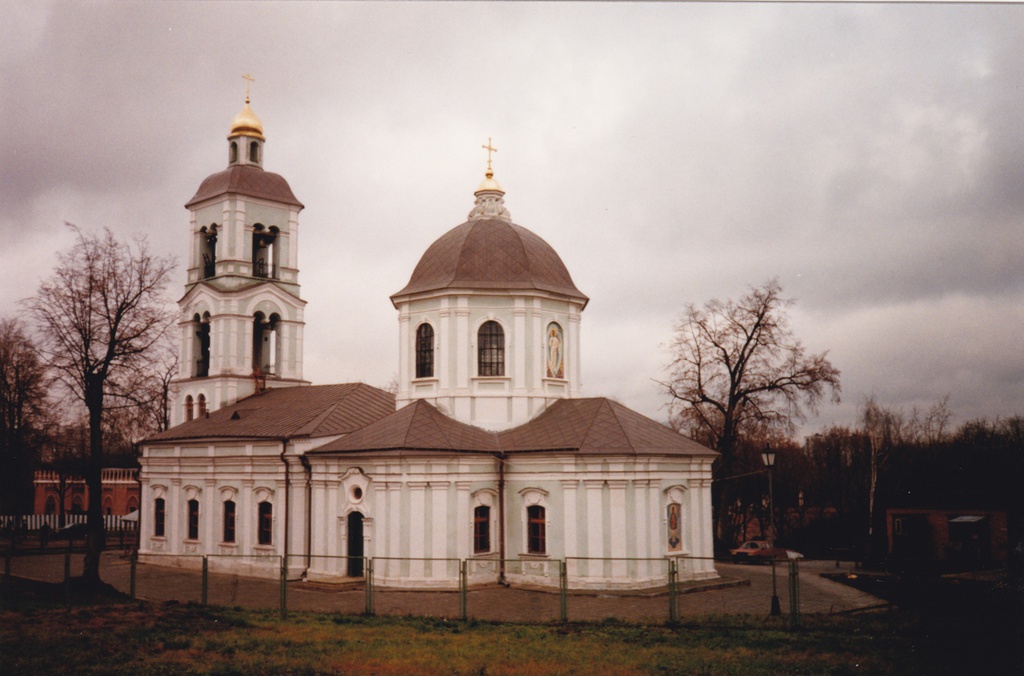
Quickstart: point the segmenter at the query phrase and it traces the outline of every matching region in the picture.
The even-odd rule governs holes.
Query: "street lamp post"
[[[769,541],[771,549],[772,591],[770,615],[775,616],[781,615],[781,608],[779,598],[777,592],[775,550],[775,529],[773,487],[773,471],[776,455],[769,443],[762,454],[762,460],[768,471],[769,483],[769,502],[770,522],[769,529],[770,537]]]

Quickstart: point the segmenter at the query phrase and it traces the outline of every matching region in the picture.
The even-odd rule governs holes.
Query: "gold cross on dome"
[[[248,73],[242,76],[247,82],[246,87],[246,104],[250,103],[250,84],[256,80]]]
[[[488,164],[487,168],[488,172],[492,171],[491,162],[492,162],[491,153],[493,152],[497,152],[497,149],[492,146],[492,140],[489,136],[487,145],[483,145],[482,148],[488,151]]]

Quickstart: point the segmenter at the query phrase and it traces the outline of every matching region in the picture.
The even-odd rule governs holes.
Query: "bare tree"
[[[773,279],[761,287],[752,288],[738,300],[712,300],[700,308],[689,304],[682,320],[676,325],[668,381],[661,384],[671,397],[670,407],[673,421],[678,429],[686,429],[706,440],[724,455],[730,454],[740,436],[756,431],[793,432],[795,420],[803,419],[805,407],[813,411],[827,389],[831,391],[833,401],[839,401],[839,372],[826,357],[827,353],[809,355],[790,329],[786,309],[793,301],[782,297],[779,282]]]
[[[868,528],[868,546],[873,547],[874,524],[876,520],[875,508],[879,477],[884,466],[890,458],[895,448],[904,444],[907,430],[907,423],[902,413],[880,406],[873,395],[866,399],[861,407],[860,417],[861,429],[868,439],[869,443]]]
[[[740,441],[790,434],[795,428],[795,421],[803,418],[805,408],[813,410],[828,390],[836,402],[840,396],[839,372],[826,357],[826,353],[809,355],[790,329],[786,309],[793,301],[783,298],[780,284],[774,278],[761,287],[752,287],[739,300],[712,300],[701,307],[689,304],[682,319],[676,324],[668,381],[661,383],[670,398],[671,424],[718,450],[723,455],[715,467],[721,489],[716,493],[718,537],[729,540],[732,535],[723,519],[724,507],[735,499],[722,479],[760,469],[736,456]]]
[[[143,239],[133,244],[119,242],[108,228],[100,235],[88,233],[68,223],[77,236],[75,246],[59,256],[53,276],[43,282],[36,296],[25,301],[40,330],[42,354],[60,380],[87,408],[89,420],[89,455],[85,477],[89,493],[87,552],[83,577],[87,583],[99,583],[99,559],[104,543],[101,501],[102,493],[101,472],[104,460],[103,435],[103,412],[108,403],[129,400],[142,374],[148,372],[154,363],[153,347],[161,338],[175,318],[162,294],[174,265],[173,258],[151,255]]]
[[[948,405],[950,395],[946,394],[934,403],[923,416],[914,416],[918,434],[922,443],[932,445],[942,443],[948,439],[949,435],[948,430],[953,414]]]
[[[0,467],[4,467],[0,476],[0,514],[18,514],[30,509],[32,494],[32,473],[37,463],[45,424],[45,407],[48,379],[44,365],[18,320],[0,319]]]

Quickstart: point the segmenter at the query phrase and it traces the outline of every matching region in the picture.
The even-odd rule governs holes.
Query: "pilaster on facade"
[[[429,482],[425,481],[411,481],[406,484],[409,490],[410,518],[407,524],[407,530],[409,537],[409,551],[408,556],[413,559],[410,563],[410,578],[419,579],[424,578],[424,563],[423,558],[427,556],[425,547],[426,515],[426,492]]]
[[[583,481],[585,487],[586,497],[587,547],[586,557],[591,558],[600,558],[605,556],[603,494],[605,483],[605,479],[587,479]],[[586,576],[592,576],[599,575],[603,568],[601,562],[593,561],[588,563]]]

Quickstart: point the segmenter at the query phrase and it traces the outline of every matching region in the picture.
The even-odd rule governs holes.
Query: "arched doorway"
[[[363,531],[363,514],[357,511],[353,511],[348,515],[347,522],[347,535],[348,543],[347,547],[348,565],[348,577],[363,577],[363,558],[364,554]]]

